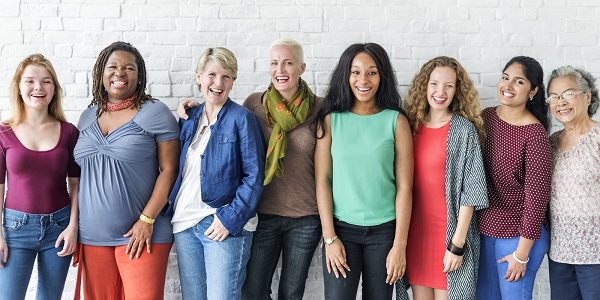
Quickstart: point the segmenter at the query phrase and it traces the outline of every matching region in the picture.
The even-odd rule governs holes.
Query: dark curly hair
[[[401,97],[399,92],[397,79],[387,53],[383,47],[375,43],[358,43],[350,46],[343,52],[338,63],[331,76],[329,86],[325,96],[324,104],[317,114],[315,120],[317,124],[317,131],[321,130],[321,134],[320,139],[325,134],[324,119],[327,115],[333,112],[342,112],[349,111],[355,100],[349,81],[352,62],[355,56],[360,53],[365,53],[371,56],[374,60],[380,75],[380,81],[378,89],[375,95],[377,107],[381,109],[392,109],[404,114]]]
[[[103,77],[104,68],[110,55],[116,51],[125,51],[131,53],[135,58],[138,69],[138,79],[136,91],[137,97],[134,101],[133,107],[139,109],[145,100],[153,101],[151,95],[145,93],[145,89],[147,81],[147,77],[145,63],[143,58],[139,51],[135,47],[128,43],[119,41],[111,44],[102,50],[99,55],[94,66],[92,77],[93,77],[93,85],[92,92],[93,98],[88,107],[98,104],[96,115],[98,116],[107,111],[106,104],[108,100],[106,90],[103,84],[102,75]]]

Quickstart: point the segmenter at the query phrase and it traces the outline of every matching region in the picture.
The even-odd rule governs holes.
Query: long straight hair
[[[533,99],[527,101],[526,105],[526,109],[535,116],[548,132],[551,123],[548,106],[545,101],[545,97],[546,93],[545,89],[543,69],[539,62],[531,57],[523,56],[517,56],[508,61],[504,68],[503,72],[514,63],[517,63],[521,65],[526,78],[531,82],[531,90],[534,90],[537,86],[538,90],[537,93],[531,98]]]
[[[329,87],[326,93],[324,103],[322,107],[318,112],[315,119],[317,126],[317,132],[321,131],[321,135],[317,134],[317,138],[322,138],[325,133],[325,127],[323,126],[324,118],[329,114],[333,112],[342,112],[349,111],[355,101],[353,92],[349,82],[352,62],[355,56],[361,53],[365,53],[371,56],[375,62],[380,75],[380,81],[378,89],[375,95],[376,102],[376,106],[381,109],[392,109],[404,114],[401,97],[399,92],[397,79],[387,53],[384,48],[375,43],[358,43],[350,46],[343,52],[338,63],[333,72],[330,79]]]
[[[23,122],[26,113],[24,101],[20,92],[19,85],[26,67],[30,65],[45,67],[52,79],[55,91],[51,101],[48,107],[48,112],[50,116],[59,121],[65,121],[65,118],[62,106],[62,88],[59,83],[57,75],[51,62],[41,54],[37,53],[35,54],[31,54],[20,62],[17,67],[14,75],[10,84],[10,95],[9,97],[11,105],[12,117],[9,119],[3,122],[13,128]]]

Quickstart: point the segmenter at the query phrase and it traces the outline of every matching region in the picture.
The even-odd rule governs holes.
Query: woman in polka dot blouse
[[[551,148],[547,133],[550,123],[550,119],[544,97],[543,68],[534,58],[519,56],[512,59],[506,64],[497,88],[500,106],[484,109],[483,116],[487,137],[484,143],[483,155],[486,174],[489,203],[489,207],[480,212],[479,219],[481,238],[481,257],[477,290],[477,298],[489,300],[500,299],[531,299],[536,273],[549,247],[549,233],[544,223],[549,197],[551,174]]]

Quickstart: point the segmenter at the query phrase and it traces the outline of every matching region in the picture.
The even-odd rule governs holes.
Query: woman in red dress
[[[413,291],[414,299],[475,299],[475,287],[479,257],[479,236],[473,211],[487,206],[486,185],[480,143],[484,139],[483,122],[480,113],[479,96],[465,70],[455,59],[443,56],[434,58],[425,64],[413,80],[406,102],[406,110],[414,135],[414,168],[413,207],[407,247],[407,275]]]

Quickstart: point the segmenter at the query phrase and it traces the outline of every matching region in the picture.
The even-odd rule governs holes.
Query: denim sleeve
[[[257,118],[251,112],[247,111],[242,116],[238,126],[239,146],[239,152],[241,164],[241,184],[237,189],[235,197],[230,204],[217,209],[217,215],[223,224],[233,236],[237,236],[241,235],[244,225],[254,216],[258,202],[263,190],[265,158],[264,138]]]

